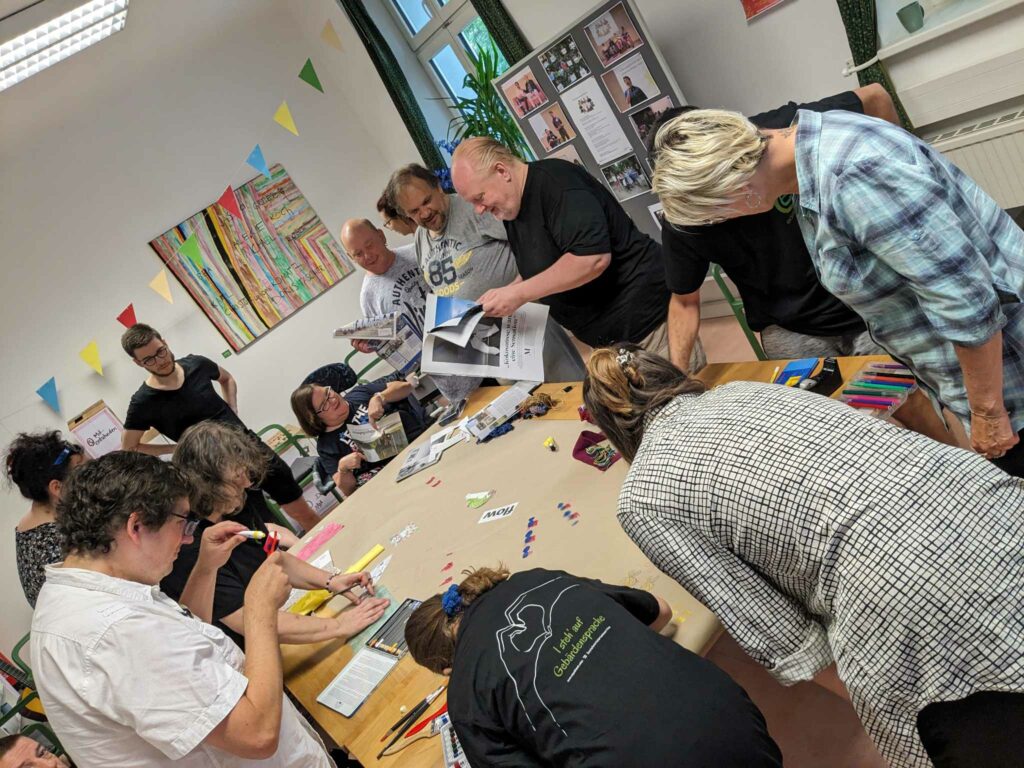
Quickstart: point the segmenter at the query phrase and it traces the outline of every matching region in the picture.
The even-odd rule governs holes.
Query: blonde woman
[[[696,110],[667,122],[656,134],[654,189],[663,202],[666,219],[674,225],[692,227],[769,210],[781,195],[799,194],[796,212],[810,254],[824,286],[863,317],[874,340],[912,369],[930,396],[956,414],[971,435],[973,447],[1012,475],[1024,476],[1024,445],[1018,437],[1024,422],[1024,232],[971,179],[932,148],[904,130],[883,121],[847,112],[798,112],[795,125],[781,130],[758,129],[740,114],[716,110]]]
[[[850,699],[871,738],[894,767],[931,766],[921,739],[938,752],[936,744],[966,742],[970,759],[937,764],[971,766],[1020,765],[1020,741],[1000,748],[999,738],[1014,737],[1024,720],[1024,563],[1024,481],[1009,476],[971,452],[941,444],[816,394],[774,385],[738,381],[708,391],[669,362],[632,344],[594,351],[582,394],[591,417],[632,465],[620,494],[618,518],[625,531],[653,562],[711,609],[742,648],[784,685],[811,679]],[[954,725],[950,736],[938,735],[950,720]],[[994,699],[993,715],[982,717]]]
[[[175,447],[173,463],[186,474],[193,486],[190,497],[191,511],[201,518],[191,544],[183,544],[170,574],[160,582],[162,590],[173,599],[179,599],[197,562],[202,531],[223,519],[233,520],[265,536],[270,532],[272,517],[261,490],[254,488],[266,470],[265,454],[246,433],[233,426],[213,421],[205,421],[186,430]],[[368,573],[342,574],[316,567],[285,552],[280,561],[294,589],[324,589],[344,595],[355,604],[333,619],[278,612],[278,633],[281,643],[301,644],[351,637],[380,618],[390,601],[374,597],[374,586]],[[262,540],[247,540],[234,548],[227,563],[218,570],[213,601],[213,622],[244,649],[244,596],[251,578],[266,559]],[[349,591],[361,586],[367,593],[360,598]]]

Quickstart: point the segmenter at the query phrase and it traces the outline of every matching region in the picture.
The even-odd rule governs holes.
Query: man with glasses
[[[146,430],[153,428],[175,443],[188,427],[206,420],[215,420],[239,426],[264,448],[268,455],[269,469],[261,487],[283,510],[308,531],[320,520],[303,496],[301,487],[294,478],[288,465],[247,428],[238,415],[236,381],[226,370],[210,359],[199,355],[189,355],[177,360],[160,333],[148,325],[139,323],[132,326],[121,336],[122,347],[135,363],[150,375],[132,397],[125,420],[125,433],[122,439],[122,449],[156,455],[173,453],[174,445],[142,444],[141,439]],[[222,395],[218,395],[213,388],[214,380],[219,384]]]
[[[80,766],[197,768],[201,766],[281,768],[334,768],[319,738],[285,696],[276,617],[290,591],[280,552],[271,554],[252,577],[245,594],[246,655],[220,630],[209,624],[216,574],[242,540],[239,523],[223,522],[204,531],[198,560],[182,598],[183,607],[166,596],[156,585],[169,573],[182,545],[191,542],[195,519],[189,508],[190,483],[176,467],[139,452],[115,451],[83,466],[70,477],[57,510],[67,555],[63,563],[49,566],[32,622],[31,651],[35,680],[50,722],[73,761]]]

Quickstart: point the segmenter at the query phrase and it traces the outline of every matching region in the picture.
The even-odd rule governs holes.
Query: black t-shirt
[[[326,477],[333,475],[337,470],[339,460],[357,448],[347,437],[347,425],[365,422],[368,416],[368,404],[373,395],[384,391],[388,383],[382,379],[365,384],[357,385],[341,396],[350,404],[349,413],[345,424],[335,430],[321,434],[317,439],[317,452],[321,473]],[[398,411],[407,439],[410,443],[422,434],[429,425],[427,416],[423,407],[411,396],[396,403],[385,403],[384,410],[385,415]],[[382,467],[388,463],[390,459],[379,462],[365,462],[362,467],[369,469]]]
[[[227,563],[218,570],[215,587],[213,610],[213,622],[238,644],[244,650],[244,637],[220,622],[222,618],[231,614],[243,607],[245,591],[253,575],[266,558],[263,548],[264,541],[249,540],[240,544],[233,550]],[[198,525],[192,544],[182,546],[176,559],[171,573],[159,583],[162,591],[175,600],[179,600],[197,560],[203,532],[214,523],[204,519]],[[243,508],[229,519],[240,523],[250,530],[257,530],[269,533],[265,523],[275,521],[262,493],[257,490],[248,490]]]
[[[797,221],[793,195],[777,200],[773,211],[731,219],[718,224],[681,230],[666,224],[663,228],[662,243],[667,284],[672,293],[686,294],[700,289],[712,263],[717,263],[736,285],[742,298],[747,321],[752,330],[759,331],[770,325],[778,325],[794,332],[818,336],[838,335],[866,330],[863,320],[822,286],[810,258]],[[780,108],[750,117],[752,122],[763,128],[784,128],[791,125],[798,108],[821,112],[838,109],[863,113],[863,105],[853,92],[846,92],[817,102],[798,105],[792,102]]]
[[[603,584],[557,571],[535,569],[513,575],[470,605],[460,621],[448,694],[448,712],[472,766],[556,766],[585,765],[593,768],[633,766],[760,767],[781,766],[781,757],[758,710],[739,686],[717,667],[646,627],[659,615],[657,601],[646,592]]]
[[[611,253],[611,263],[599,277],[581,286],[540,300],[549,306],[553,318],[585,343],[598,348],[619,341],[639,342],[666,320],[669,295],[665,282],[660,245],[639,230],[613,194],[582,168],[558,158],[530,162],[519,213],[516,219],[505,224],[519,270],[525,280],[550,267],[567,252],[582,256]]]
[[[187,428],[206,420],[220,421],[246,428],[224,399],[214,390],[213,383],[220,375],[219,367],[214,361],[199,355],[189,355],[177,360],[184,370],[184,380],[180,389],[169,391],[156,389],[144,383],[131,398],[124,426],[129,430],[146,430],[152,427],[169,439],[176,442]]]

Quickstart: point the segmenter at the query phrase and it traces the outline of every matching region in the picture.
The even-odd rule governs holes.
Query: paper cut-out
[[[130,303],[116,318],[119,322],[127,328],[130,328],[137,323],[135,311],[132,303]]]
[[[308,57],[299,75],[299,78],[322,93],[324,93],[324,90],[319,79],[312,63]]]
[[[87,346],[82,349],[79,353],[80,358],[101,376],[103,375],[103,371],[98,346],[95,341],[91,341]]]
[[[59,399],[56,386],[55,377],[52,377],[35,391],[55,413],[59,414],[60,410]]]
[[[261,148],[258,143],[250,153],[246,160],[248,164],[268,178],[271,177],[271,174]]]
[[[199,271],[203,271],[203,261],[197,237],[193,231],[178,249],[179,253],[187,258]]]
[[[321,39],[327,44],[339,51],[343,50],[341,41],[336,30],[330,20],[326,21],[321,33]]]
[[[274,121],[298,137],[299,134],[291,113],[286,101],[282,101],[274,115]]]
[[[216,202],[238,219],[243,219],[234,191],[230,185],[229,185],[221,196]]]
[[[173,297],[171,293],[166,271],[162,268],[155,277],[149,282],[149,287],[161,296],[169,303],[173,303]]]

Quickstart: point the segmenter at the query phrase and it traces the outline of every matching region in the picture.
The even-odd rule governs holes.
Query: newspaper
[[[387,315],[377,317],[363,318],[336,329],[333,334],[335,338],[341,338],[375,340],[391,339],[395,337],[398,331],[398,318],[400,313],[396,311]]]
[[[544,379],[543,350],[548,307],[533,303],[525,304],[509,317],[499,318],[486,317],[479,306],[470,302],[430,294],[427,299],[425,328],[430,328],[423,343],[421,367],[425,373],[501,378],[519,380],[539,381]]]
[[[517,383],[496,398],[479,412],[465,422],[464,430],[480,441],[492,431],[515,415],[520,404],[529,397],[534,388],[539,387],[539,382],[523,382]]]
[[[379,343],[376,348],[376,354],[397,372],[403,375],[407,375],[419,367],[422,349],[422,338],[405,314],[401,314],[397,322],[396,334],[393,338]]]
[[[394,457],[408,446],[408,440],[398,412],[394,412],[378,419],[376,428],[369,423],[355,424],[349,425],[346,431],[349,438],[369,462],[377,462]]]
[[[463,430],[465,420],[441,430],[431,436],[428,441],[409,452],[396,477],[397,483],[420,471],[438,462],[446,450],[464,440],[466,436]]]

